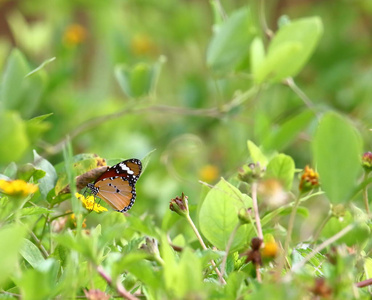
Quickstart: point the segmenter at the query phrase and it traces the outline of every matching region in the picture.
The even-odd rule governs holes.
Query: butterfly
[[[136,196],[136,192],[135,185],[142,171],[142,164],[140,160],[136,159],[128,159],[108,168],[103,174],[96,179],[94,183],[88,183],[87,186],[95,196],[99,197],[116,210],[120,212],[126,212],[133,206]]]

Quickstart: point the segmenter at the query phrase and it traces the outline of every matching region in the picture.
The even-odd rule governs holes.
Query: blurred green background
[[[169,200],[184,191],[192,204],[199,200],[201,187],[198,179],[214,184],[221,175],[228,178],[249,158],[245,143],[249,139],[259,145],[264,144],[283,123],[306,109],[301,99],[286,86],[279,84],[268,85],[255,97],[227,112],[219,109],[232,100],[237,91],[246,91],[254,84],[247,69],[221,74],[215,73],[206,66],[206,50],[213,34],[214,14],[209,2],[197,0],[79,0],[33,0],[29,1],[0,1],[0,66],[5,71],[10,53],[16,47],[23,53],[31,71],[55,56],[38,74],[36,86],[41,88],[25,96],[12,107],[25,120],[45,114],[53,113],[45,121],[39,135],[30,139],[17,163],[32,161],[32,148],[56,165],[63,160],[62,148],[58,145],[70,134],[74,153],[95,153],[107,159],[142,157],[154,149],[149,165],[137,184],[137,201],[132,211],[139,213],[152,210],[159,218],[168,208]],[[290,19],[318,15],[324,23],[324,34],[311,60],[296,78],[297,84],[318,107],[331,108],[349,114],[365,136],[366,145],[370,147],[368,128],[372,126],[371,112],[372,79],[371,58],[372,2],[368,0],[318,1],[267,1],[265,10],[269,28],[275,31],[284,14]],[[316,123],[280,150],[293,157],[299,169],[311,162],[309,138]],[[138,71],[136,77],[151,75],[150,93],[145,96],[129,90],[120,82],[121,74],[129,74],[133,68]],[[220,1],[227,15],[248,3],[255,15],[258,9],[255,1]],[[107,116],[86,127],[84,122],[100,116]],[[2,169],[8,164],[3,161]]]

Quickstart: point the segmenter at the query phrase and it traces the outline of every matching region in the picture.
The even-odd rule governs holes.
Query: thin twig
[[[222,260],[221,267],[220,281],[221,283],[222,281],[225,270],[225,267],[228,255],[233,241],[236,234],[238,230],[241,225],[241,224],[239,221],[238,223],[233,230],[229,238],[228,242],[226,246],[225,252],[226,252]]]
[[[253,210],[254,210],[256,226],[257,226],[258,237],[262,240],[263,240],[263,236],[261,224],[258,208],[257,197],[257,183],[255,182],[253,182],[251,187]]]
[[[111,277],[105,272],[102,266],[98,266],[97,269],[97,271],[102,278],[111,286],[115,288],[116,288],[117,292],[125,299],[132,300],[138,300],[140,299],[136,297],[129,293],[124,287],[118,279],[116,283],[116,286],[113,286]]]
[[[285,79],[284,84],[285,84],[291,88],[293,92],[295,92],[308,108],[312,110],[312,111],[316,113],[315,108],[314,110],[314,105],[311,100],[296,84],[292,77],[288,77],[290,78]]]
[[[313,240],[314,242],[317,241],[323,229],[328,222],[331,218],[332,217],[332,213],[330,211],[319,227],[314,235]]]
[[[357,286],[355,287],[361,288],[372,285],[372,278],[368,278],[370,279],[367,279],[363,281],[359,282],[355,284]]]
[[[259,18],[262,29],[264,33],[269,40],[272,39],[273,35],[273,32],[269,29],[266,21],[265,12],[265,2],[264,0],[260,0],[259,5]]]
[[[262,283],[262,279],[260,271],[260,266],[259,264],[255,264],[256,276],[257,281],[260,283]]]
[[[293,266],[291,270],[287,275],[288,277],[290,273],[291,272],[295,272],[299,270],[301,268],[312,258],[318,253],[322,250],[342,237],[350,231],[355,227],[355,223],[351,223],[353,224],[350,224],[333,236],[325,241],[317,247],[308,255],[302,260]]]
[[[33,239],[34,239],[37,244],[38,247],[41,251],[44,257],[44,258],[48,258],[49,256],[49,254],[42,244],[41,242],[37,237],[31,230],[30,233],[30,234]]]
[[[208,249],[205,244],[203,240],[191,218],[188,213],[186,216],[186,218],[188,221],[198,239],[203,249],[206,250]],[[216,272],[219,277],[220,278],[221,278],[221,274],[214,260],[212,260],[210,261]],[[222,283],[225,284],[226,284],[226,282],[222,277]]]
[[[363,197],[366,210],[368,217],[370,214],[369,206],[368,193],[368,185],[366,185],[363,190]],[[368,178],[369,172],[364,171],[366,172],[364,172],[364,177],[363,181],[366,181]]]

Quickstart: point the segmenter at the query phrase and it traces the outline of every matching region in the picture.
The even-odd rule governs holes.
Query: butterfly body
[[[135,185],[142,171],[142,165],[140,160],[136,159],[130,159],[121,162],[107,169],[93,184],[91,182],[86,186],[91,190],[93,194],[107,202],[111,207],[121,212],[126,212],[132,207],[135,201],[136,195]]]

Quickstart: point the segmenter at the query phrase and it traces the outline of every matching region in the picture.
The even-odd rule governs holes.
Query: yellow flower
[[[278,244],[274,241],[268,241],[267,243],[266,241],[262,250],[262,257],[265,258],[274,258],[277,256],[279,249]]]
[[[131,43],[131,48],[133,53],[137,55],[142,55],[151,54],[156,52],[156,47],[152,40],[151,40],[149,36],[142,34],[137,34],[132,38]]]
[[[38,190],[38,186],[33,184],[28,183],[22,180],[15,180],[9,181],[1,179],[0,180],[0,188],[1,192],[8,195],[13,196],[25,197],[36,192]]]
[[[73,24],[69,26],[68,26],[64,33],[63,40],[65,45],[70,46],[75,46],[84,42],[86,38],[87,34],[87,33],[86,29],[82,26],[78,24]]]
[[[91,196],[86,197],[78,193],[75,194],[75,195],[83,204],[83,205],[86,209],[91,211],[94,210],[94,211],[99,213],[100,212],[107,211],[107,209],[99,204],[97,203],[95,203],[95,197],[91,195]]]
[[[202,167],[199,172],[199,176],[201,180],[210,183],[212,183],[218,179],[219,175],[219,170],[217,166],[213,165],[206,165]]]
[[[73,221],[73,225],[76,227],[77,226],[75,214],[73,212],[70,216],[71,220]],[[86,219],[84,219],[82,224],[82,228],[86,228],[87,227],[86,223]]]

